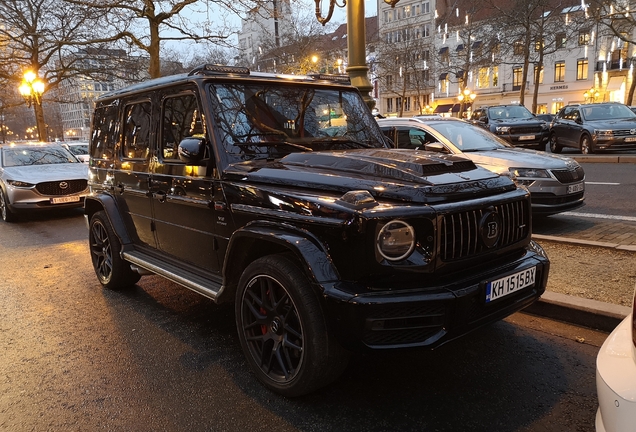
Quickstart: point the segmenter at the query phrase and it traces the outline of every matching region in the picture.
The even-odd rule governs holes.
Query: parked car
[[[268,75],[239,67],[204,65],[187,74],[160,78],[100,96],[96,103],[92,125],[90,149],[91,193],[85,204],[91,259],[98,279],[105,288],[118,289],[135,284],[142,274],[155,273],[219,302],[234,302],[236,324],[242,350],[256,377],[269,389],[289,397],[308,393],[335,380],[348,363],[350,349],[380,350],[438,346],[532,304],[544,292],[550,264],[541,247],[531,240],[530,194],[508,179],[477,166],[464,157],[391,149],[358,90],[340,77]]]
[[[79,159],[81,162],[88,163],[89,159],[89,146],[88,142],[72,141],[62,143],[62,145],[73,153],[77,159]]]
[[[471,122],[486,129],[509,142],[514,146],[530,148],[544,151],[549,139],[549,124],[543,120],[536,117],[523,105],[497,105],[495,106],[481,107],[473,111],[470,118]]]
[[[617,102],[609,102],[607,103],[585,104],[574,104],[563,107],[558,113],[552,124],[550,139],[550,150],[554,153],[560,153],[564,147],[578,148],[582,154],[589,154],[604,150],[629,150],[636,149],[636,114],[625,105]]]
[[[597,356],[596,369],[596,383],[599,405],[596,416],[596,432],[634,432],[636,425],[636,291],[632,304],[632,312],[616,328],[604,342]]]
[[[83,207],[84,199],[88,192],[88,175],[87,166],[81,163],[65,148],[58,144],[36,143],[38,144],[0,144],[0,216],[4,221],[9,222],[16,220],[20,212],[42,210],[77,207]]]
[[[378,120],[381,130],[393,141],[397,148],[410,148],[431,150],[448,154],[462,155],[469,158],[478,165],[497,173],[511,177],[515,182],[528,188],[531,193],[532,209],[534,215],[546,216],[579,208],[584,204],[585,176],[583,168],[573,159],[527,149],[516,148],[497,136],[477,126],[455,118],[390,118]]]
[[[550,126],[551,122],[554,120],[555,116],[555,114],[550,114],[544,113],[546,114],[535,114],[535,116],[536,118],[544,121]]]

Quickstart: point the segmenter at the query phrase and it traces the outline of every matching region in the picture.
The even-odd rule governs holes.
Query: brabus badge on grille
[[[60,189],[66,190],[69,186],[69,184],[65,181],[61,182],[59,184]]]
[[[501,220],[499,216],[496,212],[492,211],[487,211],[481,219],[480,222],[480,236],[483,243],[487,248],[491,248],[495,246],[498,242],[500,237],[501,231],[500,227],[501,225]]]
[[[630,128],[630,134],[634,135],[635,133],[636,135],[636,129],[632,128],[631,130]]]

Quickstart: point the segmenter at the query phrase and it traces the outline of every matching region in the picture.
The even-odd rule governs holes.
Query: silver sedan
[[[87,165],[82,163],[65,148],[58,144],[0,144],[0,217],[5,221],[10,222],[16,220],[19,213],[24,211],[57,209],[61,208],[82,207],[85,197],[88,193],[88,172]]]
[[[472,160],[478,165],[502,175],[510,176],[518,185],[527,187],[531,194],[532,210],[534,215],[545,216],[571,210],[584,205],[585,177],[583,168],[573,159],[548,153],[514,147],[490,132],[461,120],[452,118],[432,118],[393,118],[379,119],[378,123],[385,135],[392,139],[395,146],[399,148],[410,148],[456,154],[460,154]]]

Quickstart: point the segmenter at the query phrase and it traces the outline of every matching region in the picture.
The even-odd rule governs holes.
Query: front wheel
[[[89,227],[89,243],[92,262],[96,274],[101,284],[106,288],[115,290],[130,287],[140,280],[141,275],[133,271],[128,263],[120,257],[121,244],[118,238],[115,234],[104,210],[96,213],[91,217]]]
[[[581,153],[585,155],[594,153],[594,150],[590,136],[586,134],[585,134],[581,137],[580,144],[580,149]]]
[[[249,364],[259,380],[268,388],[286,397],[295,397],[308,393],[326,385],[338,378],[348,363],[349,353],[335,342],[327,330],[322,308],[308,278],[292,260],[280,255],[273,255],[260,258],[250,264],[241,276],[236,295],[235,311],[237,328],[242,348]]]
[[[555,154],[561,153],[563,147],[562,146],[558,144],[557,138],[555,133],[550,134],[549,146],[550,150],[553,153],[557,153]]]
[[[17,219],[16,215],[10,210],[9,205],[9,201],[1,186],[0,189],[0,216],[4,222],[12,222]]]

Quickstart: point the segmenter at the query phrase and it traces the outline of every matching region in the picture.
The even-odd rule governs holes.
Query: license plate
[[[486,288],[486,303],[488,303],[528,287],[534,285],[536,276],[536,267],[532,267],[496,280],[487,283]]]
[[[567,187],[567,193],[570,194],[582,191],[584,190],[584,184],[582,181],[581,183],[569,185]]]
[[[524,135],[519,137],[519,141],[531,140],[535,139],[535,135]]]
[[[636,137],[627,137],[623,140],[626,142],[632,142],[636,141]]]
[[[77,202],[81,201],[79,196],[64,196],[66,197],[61,197],[51,198],[50,200],[51,204],[61,204],[66,203]]]

